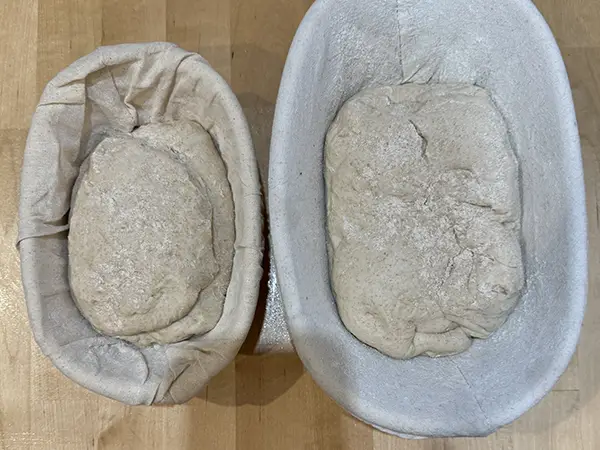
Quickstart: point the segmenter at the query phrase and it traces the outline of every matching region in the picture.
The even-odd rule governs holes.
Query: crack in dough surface
[[[73,192],[69,239],[69,262],[70,282],[74,299],[81,312],[96,329],[106,335],[119,337],[140,346],[178,342],[194,335],[203,334],[214,328],[221,316],[232,267],[234,234],[233,202],[224,164],[209,134],[195,122],[181,121],[177,122],[145,125],[128,134],[116,133],[105,138],[83,164]]]
[[[503,324],[518,300],[524,281],[520,236],[520,204],[517,160],[512,149],[505,123],[486,91],[478,87],[463,85],[406,85],[364,90],[344,104],[328,132],[325,149],[328,243],[331,282],[340,315],[345,325],[358,339],[392,357],[406,359],[422,354],[437,356],[459,353],[469,348],[473,338],[486,338]]]

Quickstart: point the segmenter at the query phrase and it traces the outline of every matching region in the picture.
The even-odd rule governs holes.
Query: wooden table
[[[543,450],[600,449],[600,360],[597,356],[600,345],[600,277],[595,276],[600,266],[600,215],[598,204],[600,141],[600,7],[597,0],[536,0],[561,45],[573,87],[582,138],[590,229],[590,301],[578,352],[566,374],[542,403],[512,425],[485,439],[408,441],[384,435],[348,416],[314,384],[295,355],[241,356],[208,385],[202,395],[186,405],[173,407],[128,407],[92,394],[63,377],[40,352],[31,337],[19,276],[18,256],[14,246],[20,165],[30,118],[44,85],[59,70],[99,45],[138,41],[167,40],[204,55],[232,85],[250,121],[264,180],[266,172],[272,115],[282,68],[294,31],[312,1],[306,0],[0,0],[0,243],[0,449],[46,449],[50,450],[115,449],[246,449],[468,450]]]

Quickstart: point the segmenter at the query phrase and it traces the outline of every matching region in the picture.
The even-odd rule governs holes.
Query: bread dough
[[[234,235],[233,202],[224,164],[209,134],[197,123],[183,121],[143,126],[128,134],[122,133],[106,137],[83,164],[73,192],[69,239],[70,283],[75,301],[82,313],[97,330],[106,335],[119,337],[141,346],[177,342],[208,331],[214,327],[220,318],[232,268]]]
[[[520,235],[520,201],[517,163],[504,121],[485,90],[467,85],[407,85],[363,90],[343,106],[328,133],[325,147],[328,241],[331,282],[340,315],[345,325],[358,339],[392,357],[404,359],[423,354],[437,356],[458,353],[470,347],[473,337],[486,338],[503,324],[518,300],[524,281]]]

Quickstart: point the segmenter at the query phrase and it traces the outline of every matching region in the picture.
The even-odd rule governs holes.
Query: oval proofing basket
[[[262,225],[260,189],[257,166],[248,127],[241,108],[229,86],[200,56],[168,43],[149,43],[102,47],[75,62],[50,81],[43,94],[32,121],[23,164],[20,207],[19,242],[24,290],[33,334],[41,349],[64,374],[88,389],[128,404],[182,403],[197,395],[206,383],[234,359],[246,336],[254,315],[262,269]],[[181,119],[195,121],[209,132],[224,161],[232,191],[235,215],[235,235],[233,269],[221,317],[215,327],[207,333],[177,343],[139,348],[122,340],[99,334],[80,313],[72,298],[69,285],[67,232],[71,193],[82,163],[102,139],[113,131],[129,133],[139,126],[151,123],[176,121]]]
[[[314,4],[298,30],[287,60],[276,109],[271,152],[269,189],[272,245],[287,318],[295,348],[312,376],[333,398],[355,416],[385,431],[406,436],[483,436],[514,420],[539,401],[551,388],[567,366],[576,346],[584,312],[586,292],[586,217],[580,145],[570,88],[562,58],[548,26],[529,0],[371,0],[320,0]],[[407,361],[394,360],[359,342],[343,327],[330,289],[326,244],[323,148],[326,133],[341,105],[360,90],[372,86],[406,83],[469,83],[487,88],[505,118],[520,165],[523,203],[522,228],[527,287],[518,306],[505,325],[488,340],[478,341],[464,354],[436,359],[420,357]]]

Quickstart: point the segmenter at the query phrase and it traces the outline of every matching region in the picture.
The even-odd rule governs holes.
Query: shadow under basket
[[[382,430],[407,437],[484,436],[519,417],[547,394],[567,366],[577,344],[585,307],[587,273],[585,197],[579,139],[569,83],[558,47],[544,20],[529,0],[371,0],[319,0],[313,6],[299,28],[287,60],[276,109],[270,163],[269,192],[272,241],[278,279],[293,343],[305,366],[320,386],[350,413]],[[469,83],[488,90],[506,122],[519,163],[522,192],[522,237],[527,286],[518,305],[503,327],[486,340],[479,340],[464,354],[440,358],[419,357],[406,361],[394,360],[359,342],[341,323],[330,287],[326,243],[323,149],[326,133],[342,103],[366,87],[407,83]]]

